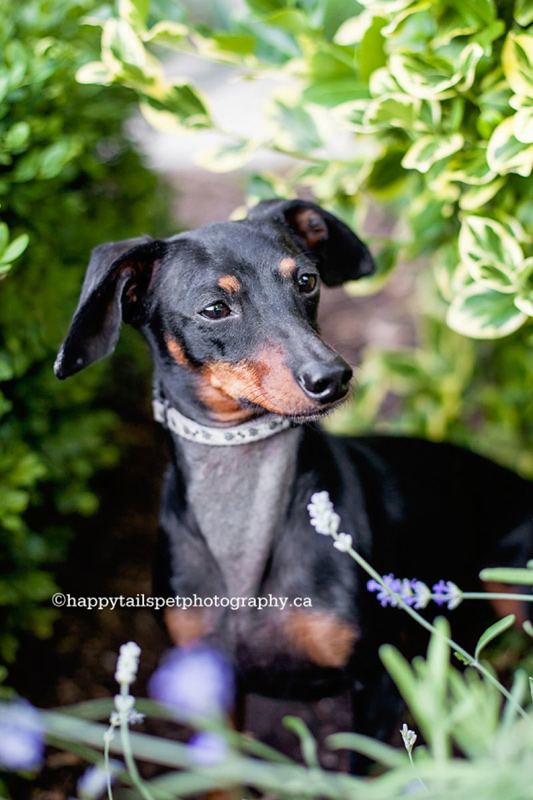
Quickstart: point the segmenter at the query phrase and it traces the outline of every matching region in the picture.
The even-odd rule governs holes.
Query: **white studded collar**
[[[188,418],[182,414],[160,395],[153,399],[153,411],[155,420],[179,437],[192,441],[211,446],[229,446],[245,444],[269,438],[293,426],[292,422],[284,417],[270,416],[268,420],[263,422],[248,422],[229,428],[217,428],[200,424]]]

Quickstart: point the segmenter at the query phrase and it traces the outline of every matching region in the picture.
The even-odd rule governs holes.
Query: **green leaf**
[[[384,44],[385,40],[382,34],[382,30],[385,20],[376,16],[373,21],[372,25],[367,29],[362,39],[357,52],[357,57],[359,68],[358,80],[366,81],[375,70],[386,65],[386,55],[384,49]]]
[[[292,107],[280,100],[276,100],[271,105],[268,111],[268,121],[276,142],[281,148],[290,152],[305,154],[320,147],[323,143],[314,121],[310,114],[303,106],[297,107]]]
[[[519,272],[523,262],[523,253],[522,249],[514,237],[501,223],[486,217],[476,216],[466,216],[463,221],[459,236],[459,251],[462,262],[466,265],[474,280],[498,291],[512,291],[518,286]]]
[[[127,21],[111,18],[105,22],[102,34],[102,61],[110,73],[126,81],[128,80],[136,81],[141,84],[150,84],[163,79],[163,70],[161,65],[146,49],[141,39],[133,28]]]
[[[204,150],[198,154],[195,160],[196,164],[202,168],[217,173],[221,173],[230,172],[239,169],[249,162],[257,150],[257,146],[253,142],[247,143],[240,142],[238,143],[226,143],[214,145]]]
[[[22,120],[21,122],[15,123],[6,133],[3,138],[2,145],[4,148],[10,151],[20,151],[28,142],[31,131],[29,124]]]
[[[119,16],[135,28],[143,28],[146,22],[149,8],[150,0],[119,0],[118,6],[119,10]]]
[[[484,185],[472,186],[461,193],[459,201],[460,208],[466,211],[476,211],[483,208],[499,191],[505,184],[505,178],[499,177]]]
[[[463,151],[457,154],[449,163],[447,167],[448,179],[454,181],[458,181],[474,185],[481,185],[489,183],[496,177],[494,172],[491,171],[487,162],[486,147],[478,146],[478,147]]]
[[[502,64],[505,75],[513,91],[518,95],[533,97],[533,36],[527,33],[515,34],[510,32],[505,42],[502,54]]]
[[[527,144],[533,144],[533,107],[528,106],[519,109],[513,118],[513,134],[518,141]]]
[[[488,628],[484,632],[479,639],[475,651],[475,656],[476,660],[479,660],[482,650],[492,641],[505,631],[512,627],[515,621],[515,614],[511,614],[499,620]]]
[[[475,74],[475,69],[483,53],[483,47],[474,43],[465,46],[458,59],[457,68],[450,62],[444,58],[428,54],[393,54],[390,58],[390,68],[397,81],[407,94],[420,99],[444,99],[453,95],[455,91],[450,91],[455,87],[466,90],[472,85]]]
[[[415,169],[422,173],[426,173],[433,164],[452,155],[462,148],[465,140],[461,134],[456,133],[446,136],[439,137],[430,135],[423,136],[414,143],[405,155],[402,161],[402,166],[406,169]]]
[[[144,42],[161,45],[174,46],[182,43],[189,31],[188,27],[181,23],[166,20],[158,23],[147,31],[142,33],[141,37]]]
[[[9,230],[8,225],[4,222],[0,222],[0,256],[8,245],[9,239]]]
[[[305,88],[302,94],[302,100],[306,103],[313,103],[330,107],[338,107],[342,104],[359,99],[364,99],[369,100],[370,96],[367,84],[356,80],[352,77],[323,81],[313,81]]]
[[[496,339],[509,335],[519,329],[527,319],[526,315],[518,310],[514,304],[512,295],[506,294],[474,284],[460,292],[452,301],[447,314],[447,324],[452,330],[475,339]]]
[[[157,88],[157,99],[147,96],[144,102],[140,102],[140,108],[143,115],[152,126],[167,133],[181,133],[185,130],[192,129],[200,129],[213,127],[209,111],[202,97],[197,89],[189,84],[176,81]]]
[[[396,748],[392,747],[377,740],[360,734],[348,733],[339,733],[328,736],[325,741],[327,747],[333,750],[342,749],[350,750],[364,755],[377,763],[380,763],[391,768],[399,767],[405,764],[407,759],[406,753]]]
[[[283,723],[286,728],[296,734],[299,738],[303,758],[308,767],[315,768],[320,768],[317,752],[317,743],[306,724],[300,717],[288,716],[283,718]]]
[[[102,62],[89,62],[81,67],[76,74],[76,79],[79,84],[100,84],[104,85],[112,83],[113,75]]]
[[[515,128],[515,116],[511,116],[500,123],[494,131],[489,141],[487,151],[487,158],[490,168],[498,174],[513,172],[524,177],[529,177],[533,168],[533,145],[527,145],[517,139],[514,134]]]
[[[514,584],[521,585],[529,585],[533,586],[533,569],[499,567],[497,568],[487,568],[481,571],[480,575],[480,579],[485,582],[493,582]]]
[[[25,233],[14,239],[0,255],[0,265],[4,266],[5,265],[10,264],[20,257],[20,256],[26,249],[29,242],[29,235]]]
[[[66,165],[74,159],[81,152],[81,142],[71,139],[56,142],[48,147],[40,153],[40,162],[38,176],[41,179],[50,179],[56,177],[62,172]]]
[[[514,19],[523,27],[528,27],[533,21],[533,5],[531,4],[531,0],[515,0],[514,9]]]

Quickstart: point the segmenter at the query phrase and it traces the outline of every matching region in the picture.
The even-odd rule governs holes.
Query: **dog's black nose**
[[[306,364],[299,375],[300,384],[308,396],[314,400],[323,403],[329,403],[341,398],[347,393],[353,372],[350,366],[340,358],[331,363],[313,362]]]

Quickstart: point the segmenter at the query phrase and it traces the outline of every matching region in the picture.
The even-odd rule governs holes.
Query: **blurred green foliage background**
[[[91,0],[32,0],[16,4],[0,1],[0,220],[0,269],[3,279],[0,286],[0,414],[0,660],[13,660],[21,633],[48,636],[55,612],[42,604],[55,591],[54,567],[64,559],[77,514],[90,515],[99,504],[88,483],[94,471],[114,465],[119,455],[120,423],[111,410],[113,393],[119,391],[112,362],[98,367],[63,385],[52,374],[53,361],[75,306],[90,248],[101,242],[149,232],[167,232],[167,194],[141,162],[122,132],[125,119],[130,112],[132,98],[123,89],[79,86],[74,75],[81,64],[97,52],[98,38],[93,28],[80,25],[81,17],[95,7]],[[136,338],[128,345],[137,351],[141,379],[149,374]]]
[[[309,192],[365,235],[365,218],[372,209],[395,223],[392,232],[369,238],[380,264],[377,276],[347,287],[353,294],[368,294],[385,286],[398,263],[419,263],[422,275],[416,295],[419,318],[416,348],[367,352],[360,373],[358,405],[337,418],[336,426],[353,432],[372,427],[454,440],[474,447],[528,475],[533,475],[532,333],[533,209],[530,177],[533,166],[533,11],[529,0],[432,0],[244,0],[218,0],[214,24],[165,18],[153,25],[145,0],[119,0],[116,14],[95,21],[102,27],[101,60],[86,64],[78,74],[79,81],[126,85],[136,93],[147,121],[164,131],[214,129],[226,135],[224,142],[201,153],[199,164],[218,173],[244,167],[260,147],[293,156],[293,167],[285,174],[251,175],[248,187],[248,204],[273,196]],[[162,46],[234,67],[242,80],[277,79],[265,104],[262,132],[251,136],[221,123],[210,100],[194,84],[166,76]]]

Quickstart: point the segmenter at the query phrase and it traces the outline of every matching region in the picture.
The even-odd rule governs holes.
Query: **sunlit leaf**
[[[523,324],[527,318],[525,314],[517,309],[513,301],[513,296],[476,285],[472,285],[454,298],[447,312],[447,323],[451,329],[468,337],[480,339],[495,339],[504,337],[518,330]]]

